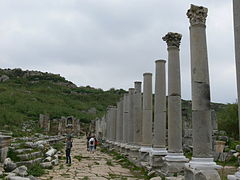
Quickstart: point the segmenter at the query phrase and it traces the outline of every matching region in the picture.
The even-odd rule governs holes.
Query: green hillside
[[[59,75],[48,73],[44,73],[36,71],[24,71],[20,69],[0,69],[0,130],[11,130],[15,133],[19,133],[19,131],[25,122],[36,122],[31,126],[36,126],[39,118],[39,114],[49,114],[51,118],[58,118],[62,116],[74,116],[84,122],[89,122],[97,117],[101,117],[105,112],[108,105],[114,105],[125,91],[121,89],[121,90],[110,89],[109,91],[104,91],[101,89],[96,89],[88,86],[86,87],[78,87]],[[97,113],[89,113],[90,108],[95,108]]]

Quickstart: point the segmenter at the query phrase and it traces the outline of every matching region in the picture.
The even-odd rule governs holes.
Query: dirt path
[[[51,180],[49,179],[55,180],[72,179],[81,180],[102,180],[111,179],[134,180],[140,178],[134,178],[129,169],[123,168],[112,157],[97,150],[94,154],[89,153],[86,149],[86,144],[85,139],[74,139],[73,144],[72,155],[71,153],[72,160],[72,164],[73,165],[69,166],[65,164],[65,160],[61,160],[58,166],[54,167],[51,171],[50,169],[47,174],[43,175],[40,179],[45,180]]]

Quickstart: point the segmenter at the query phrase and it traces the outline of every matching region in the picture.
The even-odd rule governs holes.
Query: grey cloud
[[[211,89],[213,101],[226,102],[233,102],[236,98],[236,94],[235,71],[229,71],[220,79],[218,74],[224,71],[226,67],[234,68],[234,56],[232,14],[231,1],[219,0],[216,7],[216,0],[210,0],[206,1],[196,0],[179,1],[173,0],[166,1],[160,0],[151,0],[147,1],[143,0],[88,0],[43,0],[39,1],[27,0],[0,0],[0,64],[2,68],[12,67],[21,67],[25,69],[37,69],[61,74],[78,85],[90,85],[99,88],[108,89],[112,87],[129,89],[135,80],[142,80],[142,75],[145,71],[154,73],[154,61],[157,59],[167,59],[166,43],[160,38],[170,31],[182,33],[183,37],[180,49],[181,55],[182,95],[184,99],[191,99],[189,31],[189,24],[186,12],[191,3],[205,6],[209,8],[209,15],[207,19],[207,32],[209,63],[211,78]]]

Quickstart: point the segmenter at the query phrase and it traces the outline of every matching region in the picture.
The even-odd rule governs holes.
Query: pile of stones
[[[53,148],[52,145],[62,141],[66,138],[62,136],[47,136],[40,134],[35,134],[35,137],[27,137],[15,138],[11,144],[9,148],[9,154],[8,152],[9,157],[5,159],[3,164],[2,171],[0,168],[0,176],[6,176],[6,179],[28,180],[37,179],[32,176],[28,176],[28,168],[26,167],[30,167],[35,164],[39,164],[43,169],[50,169],[54,167],[52,166],[58,165],[59,160],[59,156],[61,156],[61,152]]]

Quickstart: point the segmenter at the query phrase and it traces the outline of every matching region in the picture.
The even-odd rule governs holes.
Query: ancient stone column
[[[134,121],[133,123],[134,115],[134,90],[135,92],[134,88],[129,88],[129,97],[128,95],[129,100],[128,103],[129,111],[128,116],[129,114],[128,125],[128,141],[129,145],[133,145],[134,139]]]
[[[117,113],[117,109],[114,105],[111,110],[111,119],[112,123],[111,124],[111,135],[112,139],[111,139],[113,142],[114,144],[116,140],[116,125]]]
[[[216,164],[213,160],[212,155],[211,145],[212,137],[211,117],[210,102],[210,89],[209,80],[208,59],[207,53],[206,32],[206,25],[205,25],[208,9],[200,6],[191,5],[191,8],[188,10],[187,15],[190,21],[190,39],[191,61],[191,68],[192,90],[192,111],[193,145],[193,157],[189,164],[186,165],[187,168],[185,177],[190,178],[195,176],[194,173],[195,173],[194,169],[208,169],[208,173],[212,168],[211,174],[218,174],[214,168],[217,168]],[[220,177],[215,176],[210,179],[220,179]]]
[[[167,173],[176,173],[182,171],[184,168],[184,163],[188,161],[183,154],[182,147],[182,119],[181,96],[181,85],[180,66],[179,49],[180,43],[182,36],[181,34],[170,32],[164,36],[163,39],[167,43],[168,49],[167,47],[168,53],[168,153],[166,157],[167,165],[168,166]]]
[[[111,127],[110,112],[110,107],[108,107],[106,115],[106,137],[108,142],[110,142],[111,136],[110,137],[111,132],[110,131]]]
[[[238,112],[239,120],[239,133],[240,131],[240,1],[238,0],[233,0],[233,11],[234,23],[234,27],[235,45],[235,57],[236,67],[237,79],[237,83],[238,101]],[[239,140],[240,138],[240,132],[239,134]]]
[[[128,100],[128,94],[124,94],[123,101],[123,142],[125,145],[128,141],[128,121],[129,117],[128,113],[129,109]]]
[[[154,125],[153,144],[153,148],[151,152],[150,153],[150,165],[153,167],[158,167],[162,166],[163,158],[163,156],[167,155],[166,144],[166,74],[165,67],[166,61],[164,60],[158,60],[156,61],[155,62],[156,66],[155,77],[155,90],[154,111]]]
[[[135,126],[134,133],[134,143],[135,145],[139,145],[141,144],[142,136],[142,100],[141,85],[142,83],[138,81],[136,82],[134,82],[135,91],[134,98],[134,128]]]
[[[149,159],[149,153],[152,149],[152,117],[153,113],[152,108],[152,73],[144,73],[143,75],[144,79],[143,86],[143,112],[142,131],[142,141],[140,150],[140,160],[143,161],[148,161]]]
[[[121,99],[117,104],[117,116],[116,131],[116,141],[119,143],[121,143],[123,138],[123,100]]]

